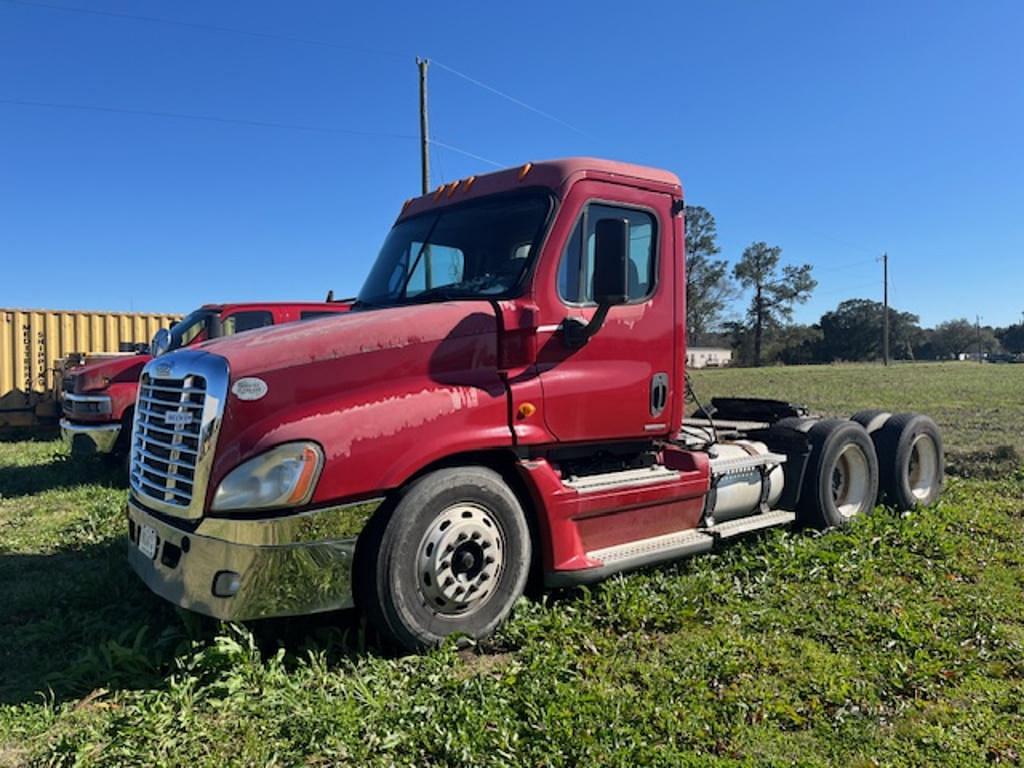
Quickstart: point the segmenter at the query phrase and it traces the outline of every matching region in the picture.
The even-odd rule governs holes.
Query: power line
[[[498,162],[460,148],[456,146],[440,141],[435,137],[430,138],[430,144],[456,153],[487,164],[497,168],[506,168],[510,164]]]
[[[814,298],[829,297],[861,290],[870,287],[877,287],[877,280],[871,282],[847,287],[837,290],[829,291],[822,293],[816,291],[813,295]]]
[[[405,54],[394,51],[265,31],[249,30],[223,25],[179,20],[171,18],[67,6],[31,0],[0,0],[6,4],[82,15],[129,20],[154,24],[162,24],[192,29],[267,39],[339,50],[353,51],[375,55],[397,60],[405,60]],[[448,72],[536,114],[581,134],[593,138],[585,131],[543,110],[514,97],[482,81],[434,59],[429,59],[432,63]]]
[[[405,60],[405,55],[398,52],[277,33],[242,29],[223,25],[184,21],[168,18],[67,6],[30,0],[0,0],[6,4],[78,14],[162,24],[187,28],[282,41],[297,44],[301,44],[334,49],[361,52],[401,60]]]
[[[435,59],[430,59],[431,63],[444,70],[498,96],[507,100],[525,109],[590,138],[594,138],[591,134],[545,111],[531,105],[504,92],[486,83],[457,70]]]
[[[187,120],[253,127],[360,136],[372,138],[388,138],[404,140],[417,139],[417,135],[312,125],[195,114],[156,110],[150,110],[75,103],[55,102],[35,100],[0,98],[0,104],[34,108],[46,108],[171,119]],[[458,146],[432,138],[430,143],[442,148],[498,168],[505,168],[508,164],[503,164],[464,149]]]
[[[0,104],[17,106],[47,108],[118,114],[199,121],[267,128],[295,130],[333,134],[341,134],[380,138],[409,139],[416,139],[417,135],[333,127],[329,127],[207,115],[108,106],[34,100],[0,98]],[[453,151],[463,151],[453,147]]]
[[[818,273],[825,272],[839,271],[851,269],[855,267],[865,266],[869,264],[875,264],[877,259],[863,259],[857,261],[844,263],[837,265],[813,266],[814,272]]]

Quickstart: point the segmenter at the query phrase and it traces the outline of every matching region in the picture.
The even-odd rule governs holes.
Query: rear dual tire
[[[875,433],[874,438],[879,455],[883,460],[881,464],[881,479],[882,499],[885,503],[902,511],[930,505],[936,502],[940,496],[944,480],[944,451],[940,433],[933,420],[921,414],[902,413],[891,416],[882,428]]]
[[[872,440],[863,426],[851,421],[831,419],[817,422],[806,432],[810,449],[798,511],[800,520],[806,525],[824,529],[846,525],[854,516],[871,511],[877,499],[879,482],[879,466]]]
[[[944,478],[944,449],[939,429],[932,419],[921,414],[909,413],[892,414],[876,410],[866,410],[853,415],[850,420],[862,424],[871,436],[879,460],[880,476],[879,501],[904,512],[919,506],[928,506],[936,502],[941,494]]]

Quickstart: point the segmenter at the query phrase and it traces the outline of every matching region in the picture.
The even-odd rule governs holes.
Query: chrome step
[[[767,528],[792,524],[796,519],[795,513],[782,510],[777,510],[735,519],[702,529],[720,539],[727,539],[744,534],[762,530]]]
[[[600,561],[606,566],[629,561],[630,568],[672,557],[709,550],[713,546],[714,538],[698,529],[690,529],[685,531],[677,532],[612,546],[586,553],[589,558]]]
[[[637,486],[670,481],[680,477],[681,473],[661,465],[652,466],[636,469],[631,469],[592,475],[576,476],[563,480],[563,485],[573,489],[582,494],[608,490],[623,487]]]
[[[763,466],[769,466],[774,467],[785,463],[787,458],[784,454],[765,453],[735,458],[729,458],[711,459],[709,463],[711,474],[715,477],[721,477],[739,474],[746,474]]]
[[[550,572],[545,575],[545,585],[552,587],[562,587],[593,583],[615,573],[657,564],[712,550],[717,540],[726,540],[739,535],[771,527],[792,524],[797,517],[794,513],[780,510],[733,520],[711,527],[690,529],[602,548],[587,552],[587,558],[601,562],[602,566],[572,571],[562,571]]]

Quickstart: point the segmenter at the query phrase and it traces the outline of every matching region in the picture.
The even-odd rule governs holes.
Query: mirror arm
[[[605,320],[611,305],[607,304],[600,304],[589,322],[585,324],[576,318],[568,317],[563,321],[561,329],[564,343],[569,349],[579,349],[586,345],[590,339],[599,331]]]

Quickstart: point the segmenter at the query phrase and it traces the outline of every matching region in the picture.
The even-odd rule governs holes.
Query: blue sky
[[[682,177],[689,202],[710,208],[718,220],[723,255],[733,261],[754,239],[780,245],[786,262],[813,264],[821,286],[796,318],[811,322],[846,297],[881,298],[880,252],[890,253],[893,306],[920,314],[926,324],[979,313],[991,325],[1020,321],[1024,307],[1024,4],[1011,0],[976,3],[901,2],[509,3],[382,3],[125,0],[0,1],[0,306],[183,312],[205,301],[307,298],[355,294],[403,200],[419,191],[415,55],[436,59],[430,71],[431,126],[437,139],[503,165],[564,155],[593,154],[670,168]],[[482,161],[435,146],[434,183],[489,169]],[[438,64],[454,68],[559,119],[558,123],[460,78]],[[157,112],[165,116],[28,106],[24,101]],[[108,14],[149,15],[183,24],[155,23]],[[223,118],[243,123],[180,119],[165,113]],[[227,27],[270,35],[238,34],[209,27]]]

